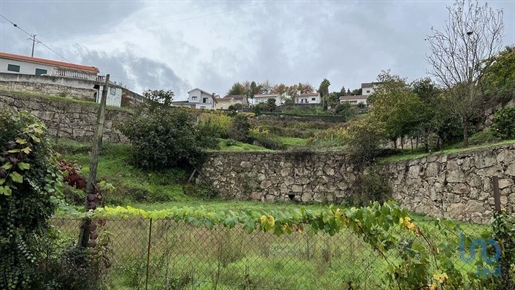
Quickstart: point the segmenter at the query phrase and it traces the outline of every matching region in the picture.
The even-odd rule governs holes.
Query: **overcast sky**
[[[413,0],[337,1],[239,1],[235,0],[217,1],[179,1],[85,0],[81,1],[49,0],[0,0],[0,14],[4,16],[43,43],[36,44],[34,56],[98,67],[102,74],[111,74],[111,79],[122,83],[132,90],[139,93],[146,89],[163,89],[175,91],[176,99],[185,99],[188,90],[197,87],[223,96],[235,82],[249,81],[291,84],[307,82],[317,88],[325,77],[331,82],[330,91],[339,91],[342,86],[352,89],[359,88],[361,83],[374,81],[382,70],[390,69],[394,73],[411,80],[427,76],[429,67],[425,59],[429,45],[423,40],[431,31],[431,27],[442,28],[448,15],[446,7],[454,1]],[[0,51],[30,56],[32,43],[29,36],[0,16]],[[515,0],[490,0],[491,7],[504,10],[504,45],[515,44]]]

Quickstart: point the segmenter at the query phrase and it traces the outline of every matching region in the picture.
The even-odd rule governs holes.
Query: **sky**
[[[430,67],[425,58],[431,52],[425,38],[431,34],[431,27],[442,29],[448,17],[447,7],[454,1],[382,0],[341,1],[335,0],[320,1],[274,0],[175,1],[171,0],[144,1],[122,0],[0,0],[0,51],[30,56],[32,47],[31,35],[37,35],[34,56],[97,67],[102,74],[110,74],[111,79],[138,93],[148,89],[161,89],[174,91],[176,100],[186,99],[188,90],[198,88],[224,96],[235,82],[251,81],[290,85],[302,82],[317,88],[325,77],[331,82],[330,91],[339,91],[343,86],[352,90],[360,87],[361,83],[375,81],[383,69],[410,80],[427,77]],[[515,45],[515,0],[490,0],[489,5],[504,12],[504,45]]]

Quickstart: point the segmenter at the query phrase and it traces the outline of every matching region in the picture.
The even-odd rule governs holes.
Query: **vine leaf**
[[[21,175],[17,172],[13,172],[9,174],[9,176],[13,182],[19,183],[23,183],[23,176]]]
[[[26,139],[18,138],[16,139],[16,143],[17,143],[21,145],[25,144],[27,143]]]
[[[0,185],[0,195],[4,195],[9,196],[12,194],[12,191],[10,187],[9,186],[5,186],[1,187]]]
[[[26,154],[28,154],[32,151],[30,147],[26,146],[28,147],[22,148],[24,149],[20,150]]]
[[[26,170],[30,169],[30,164],[22,162],[21,162],[17,164],[19,165],[18,166],[20,170]]]

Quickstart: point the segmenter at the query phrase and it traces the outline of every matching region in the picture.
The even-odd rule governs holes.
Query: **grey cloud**
[[[111,79],[125,85],[130,89],[140,93],[144,90],[149,89],[159,89],[172,90],[178,99],[185,96],[190,87],[187,83],[175,74],[174,70],[164,63],[147,58],[136,56],[131,51],[113,53],[109,55],[103,52],[94,51],[78,48],[77,51],[80,56],[82,63],[96,66],[103,70],[103,72],[111,74]]]

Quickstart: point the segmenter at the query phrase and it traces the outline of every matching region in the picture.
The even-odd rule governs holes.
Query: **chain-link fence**
[[[110,289],[391,289],[392,283],[387,273],[401,262],[402,254],[397,251],[379,251],[348,229],[331,236],[324,233],[309,234],[309,226],[304,226],[304,231],[277,236],[269,232],[254,231],[251,235],[239,227],[229,228],[219,226],[209,229],[167,219],[156,220],[132,218],[128,219],[107,219],[100,236],[110,237],[108,255],[111,266],[105,273],[104,282]],[[429,230],[424,235],[418,236],[400,227],[388,232],[402,242],[406,251],[410,251],[415,240],[425,244],[429,238],[433,249],[452,240],[459,244],[460,239],[466,239],[466,249],[456,247],[449,260],[465,275],[484,275],[477,262],[482,258],[480,253],[475,257],[471,257],[470,244],[481,238],[480,233],[489,231],[490,226],[465,223],[459,223],[451,229],[432,226],[434,220],[420,216],[416,222]],[[54,218],[51,223],[60,231],[61,240],[75,241],[79,235],[81,220]],[[490,249],[487,257],[493,258],[495,253]],[[489,271],[490,276],[496,273]]]

